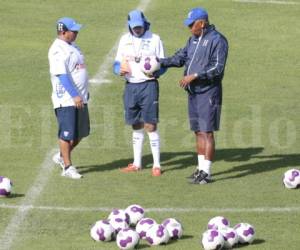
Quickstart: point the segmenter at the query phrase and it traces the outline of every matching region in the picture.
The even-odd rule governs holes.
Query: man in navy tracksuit
[[[189,13],[187,17],[183,23],[190,28],[192,35],[188,40],[186,46],[178,51],[171,57],[160,59],[162,67],[181,67],[185,65],[184,76],[180,81],[180,86],[188,91],[188,101],[189,117],[191,130],[195,132],[198,158],[198,166],[196,170],[190,177],[193,184],[207,184],[211,179],[211,166],[215,150],[214,131],[219,130],[220,119],[222,99],[222,87],[221,83],[224,75],[224,71],[228,52],[228,44],[226,38],[215,29],[214,25],[209,24],[208,13],[203,8],[194,8]]]

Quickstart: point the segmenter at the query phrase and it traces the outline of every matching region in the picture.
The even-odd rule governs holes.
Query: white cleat
[[[53,162],[56,164],[60,165],[60,166],[63,170],[65,166],[64,163],[64,162],[60,154],[60,152],[59,152],[55,154],[54,154],[52,158]]]
[[[71,166],[66,169],[66,170],[64,169],[61,175],[62,176],[73,179],[79,179],[83,177],[82,175],[77,172],[77,169],[73,166]]]

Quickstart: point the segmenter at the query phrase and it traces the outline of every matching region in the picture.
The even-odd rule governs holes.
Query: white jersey
[[[71,106],[75,106],[73,99],[61,84],[57,75],[65,74],[69,75],[79,95],[83,100],[84,104],[88,102],[88,76],[86,68],[84,61],[84,57],[78,47],[74,43],[70,44],[62,40],[57,38],[50,47],[48,55],[49,62],[50,68],[50,73],[52,85],[52,100],[54,108]]]
[[[133,36],[130,32],[122,36],[119,43],[117,54],[115,60],[121,62],[127,60],[129,64],[131,72],[125,75],[125,77],[128,82],[135,83],[143,82],[148,80],[155,79],[146,75],[141,71],[140,66],[138,62],[141,57],[148,56],[156,56],[159,58],[164,58],[164,51],[162,43],[159,36],[150,32],[151,31],[146,31],[142,37],[137,37]]]

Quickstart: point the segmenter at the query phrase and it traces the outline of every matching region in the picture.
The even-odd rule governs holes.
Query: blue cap
[[[147,22],[147,21],[143,13],[144,12],[142,12],[138,10],[134,10],[130,12],[129,11],[128,18],[128,24],[130,28],[138,27],[139,26],[144,27]]]
[[[197,20],[201,19],[206,20],[208,20],[208,14],[206,10],[202,8],[194,8],[188,13],[188,17],[184,20],[184,24],[187,26],[191,25],[193,23]]]
[[[69,17],[62,17],[64,18],[60,18],[57,22],[57,30],[60,31],[78,31],[82,28],[82,24],[77,23],[75,20]]]

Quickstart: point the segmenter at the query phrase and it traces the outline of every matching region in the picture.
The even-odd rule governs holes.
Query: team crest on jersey
[[[150,45],[151,41],[149,40],[144,40],[144,38],[141,42],[141,50],[145,50],[146,51],[150,50]]]
[[[58,98],[62,98],[64,95],[65,91],[64,87],[60,84],[57,84],[56,87],[56,93]]]

